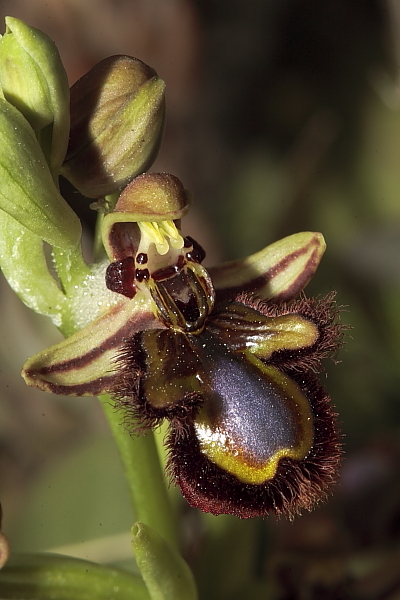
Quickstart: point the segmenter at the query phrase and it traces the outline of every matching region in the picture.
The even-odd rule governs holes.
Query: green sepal
[[[77,216],[62,197],[57,189],[46,161],[31,127],[21,113],[7,101],[0,99],[0,209],[6,212],[33,233],[52,245],[67,249],[76,247],[80,241],[81,233],[81,225]]]
[[[101,225],[101,233],[104,246],[108,256],[112,260],[118,259],[121,246],[120,228],[126,223],[176,221],[182,218],[187,212],[189,208],[189,199],[186,191],[178,178],[168,173],[145,173],[135,178],[123,191],[119,197],[114,210],[104,216]]]
[[[42,239],[30,231],[5,212],[0,210],[0,267],[11,288],[29,308],[40,314],[51,317],[56,326],[60,326],[62,313],[65,309],[66,298],[59,288],[55,280],[49,272],[44,251]]]
[[[179,553],[160,537],[158,533],[148,526],[142,523],[136,523],[132,528],[132,545],[137,564],[147,587],[151,600],[196,600],[198,596],[193,576],[188,566]]]
[[[60,555],[42,554],[22,554],[12,556],[6,565],[0,573],[0,587],[2,600],[136,600],[151,600],[142,579],[137,576],[114,568],[103,566],[87,561]]]
[[[320,233],[308,232],[301,232],[282,239],[268,246],[262,250],[245,258],[224,263],[208,269],[216,291],[220,298],[227,297],[234,297],[238,294],[248,291],[263,299],[272,298],[277,301],[284,301],[292,299],[305,287],[315,273],[326,247],[324,239]]]
[[[6,31],[0,42],[0,82],[5,98],[23,114],[35,131],[43,130],[39,136],[44,153],[48,160],[51,171],[56,177],[64,159],[67,148],[69,131],[69,89],[67,75],[54,42],[43,32],[13,17],[5,17]]]
[[[160,326],[147,303],[136,299],[130,300],[121,296],[119,303],[113,305],[90,324],[61,342],[31,357],[24,365],[22,374],[27,384],[42,390],[58,394],[81,396],[95,396],[112,390],[118,375],[118,358],[125,340],[142,330]]]

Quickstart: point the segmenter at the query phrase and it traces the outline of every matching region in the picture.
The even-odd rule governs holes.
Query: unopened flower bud
[[[69,125],[69,89],[67,77],[57,49],[53,41],[41,31],[29,26],[16,18],[6,17],[6,31],[0,42],[0,83],[5,99],[15,106],[25,117],[36,132],[44,153],[55,178],[64,159],[68,143]]]
[[[164,98],[165,84],[152,69],[139,60],[128,56],[112,56],[100,62],[71,88],[71,124],[70,141],[66,158],[61,173],[84,195],[91,198],[98,198],[118,191],[137,175],[147,170],[154,160],[158,151],[163,129],[164,115]]]

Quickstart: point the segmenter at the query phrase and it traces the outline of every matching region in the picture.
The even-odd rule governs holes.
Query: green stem
[[[167,542],[174,547],[178,547],[176,529],[171,505],[168,496],[153,433],[142,435],[131,436],[121,423],[120,413],[116,412],[110,397],[105,395],[100,400],[118,448],[123,465],[133,504],[136,519],[152,528]],[[53,255],[55,266],[63,289],[67,295],[70,290],[81,282],[90,270],[84,261],[79,247],[74,251],[67,252],[54,248]],[[64,335],[69,336],[77,329],[72,315],[66,314],[60,329]],[[98,228],[98,237],[100,242],[100,232]],[[109,200],[115,201],[116,197]]]
[[[104,198],[104,209],[98,211],[98,213],[95,230],[93,249],[94,262],[98,262],[105,254],[101,233],[101,227],[104,216],[106,214],[114,209],[118,199],[120,193],[115,193],[109,195]]]
[[[105,252],[101,236],[101,228],[102,222],[104,218],[104,213],[98,212],[95,229],[93,248],[93,258],[95,263],[101,260],[101,258],[105,256]]]
[[[148,433],[144,435],[131,436],[121,423],[121,415],[115,409],[109,396],[101,396],[100,401],[102,405],[119,450],[130,491],[137,520],[148,525],[153,529],[166,541],[176,548],[178,546],[176,530],[172,509],[165,484],[165,479],[161,467],[153,433]]]

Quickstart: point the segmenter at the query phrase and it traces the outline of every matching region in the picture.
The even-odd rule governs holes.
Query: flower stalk
[[[178,550],[177,527],[171,504],[165,484],[165,478],[162,471],[153,433],[149,431],[146,435],[136,436],[131,436],[122,425],[120,412],[116,410],[113,402],[107,394],[99,397],[106,417],[118,448],[123,465],[129,488],[135,515],[137,520],[147,525],[156,532],[172,547]]]

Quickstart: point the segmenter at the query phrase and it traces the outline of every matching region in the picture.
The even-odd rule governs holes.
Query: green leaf
[[[151,600],[196,600],[198,596],[193,576],[187,564],[175,549],[165,542],[154,530],[142,523],[136,523],[132,529],[133,536],[132,545],[137,563],[150,595]]]
[[[59,193],[54,183],[52,176],[34,133],[29,124],[19,111],[5,100],[0,99],[0,208],[7,213],[32,232],[52,245],[66,249],[75,248],[79,242],[81,234],[81,227],[79,219]]]
[[[66,299],[48,269],[43,247],[43,241],[5,212],[0,210],[0,267],[10,286],[26,305],[37,313],[51,317],[57,327],[61,325],[61,314],[65,307]]]
[[[149,600],[149,595],[142,580],[138,576],[113,568],[106,567],[85,561],[59,555],[41,554],[33,555],[23,554],[13,556],[0,573],[0,587],[2,600],[140,600]]]

